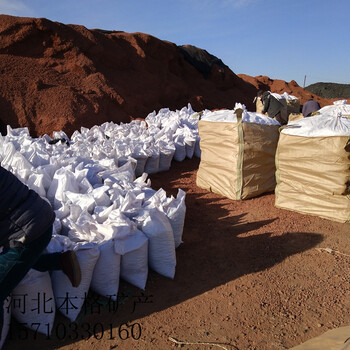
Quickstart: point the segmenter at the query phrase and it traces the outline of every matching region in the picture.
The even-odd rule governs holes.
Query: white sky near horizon
[[[96,28],[129,32],[143,32],[179,45],[193,45],[206,50],[211,54],[219,58],[236,74],[247,74],[252,76],[265,75],[273,79],[281,79],[287,81],[296,80],[299,85],[303,87],[306,74],[306,86],[318,82],[330,82],[350,84],[350,0],[219,0],[62,0],[58,1],[48,0],[0,0],[0,14],[28,17],[44,18],[66,24],[75,24],[82,25],[90,29]]]

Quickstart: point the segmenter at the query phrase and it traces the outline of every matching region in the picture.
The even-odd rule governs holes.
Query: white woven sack
[[[5,341],[10,327],[11,317],[11,298],[10,296],[4,301],[3,306],[3,327],[1,331],[0,346],[0,350],[1,350],[3,345]]]
[[[46,191],[44,187],[44,174],[36,174],[34,173],[29,176],[27,183],[26,183],[28,187],[36,192],[42,197],[46,197]]]
[[[150,268],[162,275],[170,278],[174,278],[175,273],[176,259],[174,238],[171,226],[165,214],[156,208],[145,210],[137,219],[142,230],[149,240],[149,247],[148,251]]]
[[[166,211],[166,214],[173,230],[175,247],[176,249],[182,242],[183,244],[182,237],[185,217],[186,211],[186,207],[185,200],[186,194],[183,190],[179,189],[178,192],[177,198],[172,201],[171,202]]]
[[[200,140],[198,137],[196,141],[194,153],[195,157],[200,158],[201,158]]]
[[[192,159],[192,158],[194,154],[196,142],[195,140],[191,140],[189,139],[185,141],[186,157],[190,159]]]
[[[166,171],[170,169],[172,160],[174,156],[175,150],[176,149],[168,149],[164,148],[166,149],[162,149],[160,153],[159,164],[159,172],[164,171]]]
[[[26,275],[18,285],[12,290],[12,299],[18,298],[22,298],[23,307],[17,307],[12,309],[12,315],[19,323],[26,323],[26,327],[33,330],[47,335],[51,333],[55,318],[56,309],[55,304],[54,294],[52,289],[50,276],[49,272],[42,272],[32,269],[30,269]],[[47,324],[49,324],[49,328],[47,328]],[[23,299],[23,298],[25,298],[25,303]]]
[[[110,239],[110,240],[103,242],[98,246],[100,251],[100,255],[95,265],[92,277],[91,283],[91,287],[94,291],[100,295],[112,300],[117,300],[117,296],[119,287],[120,265],[121,260],[121,256],[114,251],[114,241]]]
[[[136,160],[130,157],[129,157],[127,162],[123,165],[120,167],[116,169],[112,169],[99,172],[98,175],[105,183],[123,183],[124,181],[129,182],[131,182],[135,180],[135,176]]]
[[[74,322],[78,315],[82,307],[89,289],[95,265],[98,259],[100,252],[97,246],[90,243],[84,244],[77,244],[74,248],[80,265],[82,277],[80,285],[76,288],[72,286],[70,281],[66,275],[61,271],[53,271],[51,275],[52,285],[54,293],[56,304],[60,312]]]
[[[175,147],[176,149],[174,154],[174,158],[175,160],[180,162],[184,160],[186,157],[186,147],[184,142],[182,139],[180,142],[180,140],[176,142],[175,143]]]
[[[148,157],[144,155],[140,155],[136,157],[134,155],[134,157],[137,161],[136,167],[135,170],[135,176],[138,177],[142,175],[144,171],[145,167]]]
[[[149,157],[148,158],[145,165],[144,172],[148,174],[154,174],[158,172],[159,168],[159,160],[160,156],[158,152],[157,154],[153,154]]]
[[[54,209],[60,208],[66,197],[65,195],[66,191],[74,192],[75,193],[79,193],[79,184],[76,180],[74,174],[69,169],[63,168],[59,168],[55,173],[51,184],[47,192],[47,197],[50,201]]]
[[[120,277],[129,283],[139,288],[144,290],[146,285],[148,274],[148,238],[139,230],[135,229],[126,237],[121,240],[116,240],[115,246],[115,250],[121,254],[121,258]]]

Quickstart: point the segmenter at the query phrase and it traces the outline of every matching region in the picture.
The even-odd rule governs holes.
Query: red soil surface
[[[120,286],[119,293],[126,295],[126,301],[119,306],[116,312],[101,308],[88,308],[88,314],[79,319],[76,326],[60,315],[56,315],[56,323],[50,340],[39,334],[34,341],[34,332],[29,331],[26,340],[18,340],[26,336],[15,321],[12,325],[13,340],[8,339],[4,350],[17,349],[59,349],[63,350],[110,349],[136,350],[181,348],[168,337],[192,343],[201,342],[217,343],[230,350],[271,350],[288,349],[336,327],[350,325],[349,275],[350,257],[341,254],[350,254],[350,224],[344,224],[280,209],[274,208],[274,193],[243,201],[233,201],[199,188],[195,185],[199,159],[188,159],[180,163],[173,162],[170,171],[151,176],[153,189],[164,188],[170,194],[176,195],[178,188],[185,189],[187,210],[183,238],[184,243],[177,249],[177,263],[175,279],[171,280],[151,272],[144,292],[124,282]],[[137,341],[131,338],[131,327],[126,327],[123,323],[130,325],[138,323],[141,328],[141,337]],[[217,347],[206,345],[183,345],[182,350],[218,349]],[[341,253],[331,254],[315,248],[330,248]],[[96,334],[88,339],[88,326],[93,331],[94,325]],[[130,338],[122,340],[129,334]]]
[[[306,90],[301,87],[293,80],[289,83],[282,80],[275,79],[271,79],[266,76],[261,76],[253,77],[243,74],[238,74],[239,77],[255,86],[258,89],[265,90],[269,90],[276,93],[282,94],[286,92],[291,95],[298,97],[300,99],[300,103],[303,104],[309,99],[312,98],[320,103],[321,107],[332,104],[335,99],[328,99],[322,98]]]

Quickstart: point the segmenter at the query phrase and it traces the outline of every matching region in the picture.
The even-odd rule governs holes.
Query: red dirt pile
[[[234,107],[235,102],[250,103],[256,89],[238,77],[227,66],[225,70],[214,63],[207,77],[194,67],[175,44],[141,33],[108,32],[100,30],[89,30],[82,26],[66,25],[44,19],[24,18],[1,15],[0,20],[0,82],[1,86],[0,97],[1,118],[3,123],[18,127],[28,126],[33,136],[63,129],[68,135],[82,126],[88,127],[108,121],[121,122],[129,122],[131,118],[146,117],[149,112],[165,107],[178,110],[190,102],[195,110],[206,108]],[[206,51],[202,50],[204,55],[210,56]]]
[[[0,15],[0,106],[2,127],[8,124],[14,127],[28,127],[33,137],[57,130],[63,130],[69,135],[82,126],[88,127],[108,121],[121,122],[129,122],[133,118],[145,118],[151,111],[166,107],[173,109],[179,109],[191,102],[193,110],[232,108],[236,102],[244,103],[249,110],[254,110],[253,99],[259,87],[276,92],[287,92],[301,98],[302,103],[313,94],[301,88],[293,81],[289,83],[260,76],[255,78],[244,75],[238,76],[218,59],[205,51],[191,46],[179,46],[143,33],[110,32],[97,29],[89,30],[82,26],[74,25],[66,25],[45,19],[25,18]],[[322,105],[328,104],[322,98],[317,98]]]
[[[269,90],[272,92],[282,94],[286,92],[291,95],[298,97],[302,106],[308,99],[312,98],[320,103],[321,107],[331,104],[336,100],[340,99],[329,99],[323,98],[312,93],[299,86],[296,81],[292,80],[292,81],[288,83],[282,80],[274,79],[270,79],[269,77],[260,75],[261,76],[253,77],[248,75],[242,74],[238,74],[239,77],[253,85],[258,89],[265,90]]]

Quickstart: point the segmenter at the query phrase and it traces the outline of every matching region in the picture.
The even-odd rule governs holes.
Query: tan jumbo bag
[[[281,133],[276,154],[276,177],[277,183],[276,188],[275,207],[291,210],[306,214],[313,215],[340,222],[350,222],[350,145],[348,136],[310,137],[298,136]]]
[[[233,122],[213,122],[200,120],[198,124],[200,140],[201,154],[201,160],[197,174],[196,184],[200,187],[234,200],[238,200],[250,198],[266,192],[273,191],[275,187],[275,153],[279,135],[278,130],[280,125],[270,125],[251,123]]]
[[[260,97],[255,97],[254,101],[253,101],[256,105],[256,112],[258,113],[262,113],[264,106],[262,101]]]
[[[291,113],[290,115],[289,113],[288,122],[301,119],[304,118],[303,114],[301,113]]]
[[[306,342],[289,350],[350,350],[350,326],[345,326],[347,327],[342,327],[338,328],[328,331],[320,336],[307,341]]]

